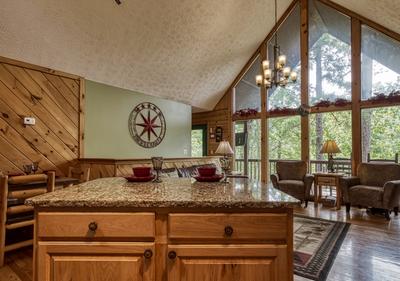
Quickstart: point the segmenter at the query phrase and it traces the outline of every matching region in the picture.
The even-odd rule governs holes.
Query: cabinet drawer
[[[288,218],[286,213],[278,214],[255,214],[252,213],[248,214],[169,214],[169,239],[190,239],[219,240],[225,241],[236,240],[286,240],[287,236]]]
[[[155,217],[154,213],[58,213],[39,213],[37,218],[38,222],[37,230],[38,237],[57,238],[144,238],[152,238],[155,234]]]
[[[317,184],[320,185],[336,185],[336,181],[335,178],[329,177],[318,177],[317,180]]]

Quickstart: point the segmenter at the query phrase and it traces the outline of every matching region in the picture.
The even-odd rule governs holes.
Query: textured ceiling
[[[180,101],[201,109],[211,109],[217,102],[263,39],[273,26],[273,0],[122,0],[122,5],[118,6],[113,0],[66,0],[62,1],[46,0],[16,0],[10,1],[0,0],[0,55],[83,76],[88,79],[152,95]],[[397,13],[400,9],[400,1],[386,0],[382,1],[374,0],[334,0],[338,3],[395,31],[400,32],[400,18]],[[278,14],[282,14],[292,0],[278,0]]]
[[[387,28],[400,34],[400,17],[399,13],[400,9],[400,0],[332,0],[335,2],[377,23],[378,23]]]
[[[88,79],[148,94],[176,100],[204,109],[212,109],[273,25],[273,0],[122,0],[122,5],[116,5],[114,0],[65,0],[61,1],[47,0],[17,0],[9,1],[1,0],[0,11],[0,55],[80,75]],[[291,0],[279,0],[278,9],[280,15],[289,5]]]

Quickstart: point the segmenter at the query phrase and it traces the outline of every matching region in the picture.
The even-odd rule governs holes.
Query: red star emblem
[[[143,127],[143,129],[140,135],[140,137],[144,135],[147,131],[147,136],[149,142],[152,134],[156,137],[158,137],[154,129],[162,126],[155,124],[155,122],[158,117],[158,115],[157,115],[151,119],[150,114],[150,110],[148,110],[147,117],[147,119],[141,112],[140,115],[143,121],[143,123],[138,123],[135,125],[142,127]]]

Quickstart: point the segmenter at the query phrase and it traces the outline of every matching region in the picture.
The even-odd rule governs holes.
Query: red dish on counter
[[[212,176],[195,176],[193,177],[197,180],[195,181],[202,182],[218,182],[225,177],[223,176],[225,175],[216,174]]]
[[[144,177],[139,177],[132,175],[133,176],[128,176],[124,178],[126,179],[130,182],[147,182],[152,181],[155,177],[155,175],[152,175]]]

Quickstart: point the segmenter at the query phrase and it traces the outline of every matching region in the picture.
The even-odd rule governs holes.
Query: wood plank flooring
[[[400,217],[394,217],[392,214],[392,220],[388,223],[383,217],[370,215],[363,209],[352,208],[351,215],[347,216],[344,209],[338,211],[320,206],[315,209],[312,202],[307,209],[297,208],[294,213],[305,215],[312,217],[317,217],[331,220],[346,221],[352,224],[333,265],[327,280],[332,281],[389,281],[400,280]],[[32,281],[32,251],[30,247],[6,254],[6,266],[0,269],[0,281]],[[295,275],[295,281],[302,281],[308,280]]]

